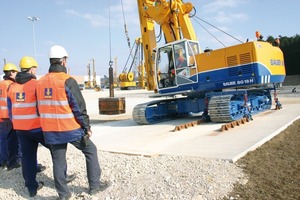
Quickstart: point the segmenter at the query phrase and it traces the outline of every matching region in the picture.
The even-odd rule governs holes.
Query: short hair
[[[32,68],[21,68],[21,72],[27,72]]]
[[[10,76],[11,71],[4,71],[4,75],[6,76]]]
[[[9,70],[11,71],[4,71],[4,76],[6,77],[10,77],[12,75],[10,74],[16,71],[12,70]]]
[[[50,58],[50,62],[51,66],[53,64],[61,64],[64,58]]]

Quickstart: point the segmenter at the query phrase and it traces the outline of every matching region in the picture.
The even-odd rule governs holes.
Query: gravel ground
[[[109,153],[107,152],[98,152],[99,160],[102,171],[102,179],[109,180],[112,182],[112,186],[106,190],[90,197],[87,193],[88,187],[85,168],[85,161],[81,152],[69,145],[67,154],[68,164],[68,174],[76,173],[78,178],[68,185],[72,193],[72,199],[100,199],[111,200],[120,199],[124,200],[143,199],[193,199],[197,200],[206,199],[218,199],[225,195],[231,191],[235,182],[246,183],[242,169],[231,163],[221,160],[174,156],[162,156],[148,157]],[[24,185],[21,168],[10,171],[4,169],[0,171],[0,199],[29,199],[27,190]],[[48,166],[46,170],[38,175],[38,181],[44,181],[45,185],[38,193],[36,197],[31,199],[57,199],[57,194],[54,187],[51,157],[49,151],[41,146],[38,151],[39,161],[42,165]]]

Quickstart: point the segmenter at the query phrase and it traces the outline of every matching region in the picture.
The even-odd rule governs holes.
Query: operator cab
[[[161,47],[157,48],[155,59],[156,57],[155,65],[156,63],[155,72],[157,75],[157,81],[158,91],[162,92],[167,89],[179,87],[183,85],[192,84],[198,82],[197,69],[197,65],[195,55],[199,54],[200,51],[198,42],[184,39],[176,42],[169,43]]]

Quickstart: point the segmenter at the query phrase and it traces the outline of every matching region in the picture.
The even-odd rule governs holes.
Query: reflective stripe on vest
[[[4,80],[0,82],[0,118],[9,118],[8,114],[7,101],[7,91],[9,86],[13,83],[15,83],[11,80]]]
[[[65,82],[70,76],[62,72],[60,73],[49,73],[43,77],[38,81],[37,90],[38,106],[40,115],[41,123],[43,131],[48,132],[46,131],[55,132],[60,132],[71,131],[80,128],[80,126],[77,122],[70,106],[68,100],[65,87]]]
[[[31,80],[27,82],[24,84],[20,84],[16,83],[12,84],[8,92],[8,96],[11,100],[12,104],[11,113],[12,111],[12,120],[14,127],[14,129],[19,130],[29,130],[39,128],[41,127],[40,123],[40,119],[37,113],[37,103],[35,91],[37,81],[35,79],[31,79]]]
[[[32,106],[36,107],[36,102],[34,103],[14,103],[13,102],[12,107],[17,108],[23,108],[34,107]]]
[[[54,114],[48,113],[44,113],[40,115],[42,119],[43,118],[50,118],[65,119],[72,118],[74,117],[73,113],[69,114]]]
[[[68,101],[56,101],[44,100],[40,100],[39,103],[41,105],[48,105],[59,106],[63,106],[68,105]]]
[[[37,114],[33,114],[31,115],[13,115],[13,120],[28,119],[35,119],[39,117]]]

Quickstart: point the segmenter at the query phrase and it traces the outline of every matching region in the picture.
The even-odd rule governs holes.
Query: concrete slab
[[[207,123],[179,131],[173,132],[176,125],[196,120],[198,118],[188,118],[175,120],[153,125],[137,125],[131,118],[131,113],[134,106],[139,103],[150,101],[151,99],[147,98],[148,91],[124,91],[128,93],[115,91],[115,96],[125,96],[126,106],[126,113],[119,115],[98,115],[97,97],[102,97],[106,95],[105,90],[98,93],[88,92],[83,93],[87,103],[88,112],[91,116],[93,135],[92,139],[97,146],[99,150],[129,154],[142,155],[180,155],[202,157],[222,159],[228,160],[234,162],[244,155],[248,152],[255,149],[278,134],[294,121],[300,118],[300,98],[296,96],[295,98],[286,97],[282,100],[283,110],[271,110],[254,116],[254,120],[226,131],[220,132],[221,123]]]

